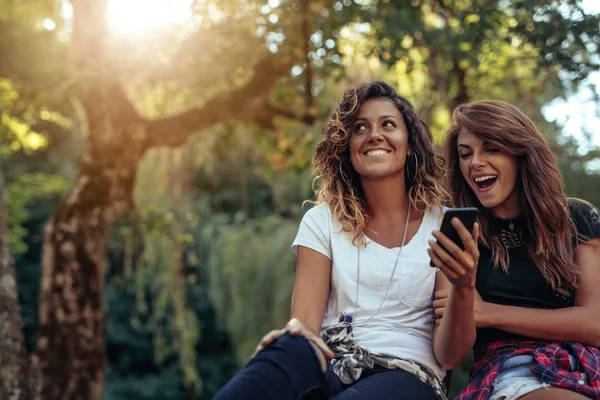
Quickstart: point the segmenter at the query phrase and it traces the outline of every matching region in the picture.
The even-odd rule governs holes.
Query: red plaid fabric
[[[531,355],[534,361],[531,367],[534,375],[542,382],[558,388],[562,388],[579,393],[593,399],[600,399],[600,350],[593,347],[571,342],[557,343],[534,341],[500,341],[494,342],[475,352],[475,361],[472,368],[469,384],[454,400],[487,400],[492,393],[495,379],[507,359],[520,355]],[[573,356],[576,360],[576,365],[572,365],[569,355]]]

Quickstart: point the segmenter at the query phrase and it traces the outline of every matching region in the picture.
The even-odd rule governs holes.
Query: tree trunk
[[[73,0],[72,66],[81,77],[76,86],[76,96],[86,113],[87,131],[87,146],[80,163],[79,175],[71,191],[59,205],[48,224],[44,236],[37,350],[41,383],[41,400],[98,400],[102,394],[105,364],[103,299],[104,271],[108,238],[117,214],[132,206],[131,195],[137,167],[143,153],[145,124],[126,97],[115,76],[106,65],[106,0]]]
[[[41,387],[41,398],[50,400],[65,399],[81,399],[90,400],[101,399],[105,365],[103,297],[104,271],[108,238],[117,213],[131,207],[131,195],[137,164],[143,154],[130,138],[135,138],[135,127],[117,129],[110,113],[104,113],[100,104],[95,112],[88,109],[89,135],[97,139],[90,141],[82,162],[80,174],[72,190],[59,206],[48,224],[44,235],[42,284],[40,302],[37,347],[42,378]]]
[[[43,380],[41,394],[43,399],[99,399],[101,395],[105,360],[103,334],[103,313],[102,308],[103,272],[107,237],[114,218],[114,213],[109,206],[83,204],[81,197],[87,195],[74,190],[58,211],[47,226],[44,238],[44,248],[42,288],[37,348]],[[80,176],[78,186],[86,186]],[[81,191],[90,191],[84,187]]]
[[[33,400],[34,389],[30,385],[28,362],[22,330],[22,324],[17,292],[15,268],[8,244],[6,216],[6,210],[4,202],[4,180],[2,170],[0,165],[0,362],[0,399],[21,400]]]

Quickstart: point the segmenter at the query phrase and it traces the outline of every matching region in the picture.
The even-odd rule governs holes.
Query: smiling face
[[[504,218],[514,217],[520,213],[519,191],[517,182],[519,167],[516,157],[502,151],[492,142],[485,140],[463,127],[458,135],[457,146],[460,169],[463,177],[482,205],[491,210],[497,216]]]
[[[370,179],[380,179],[396,175],[403,176],[409,146],[407,128],[401,114],[392,101],[386,98],[373,98],[364,102],[357,113],[357,117],[352,128],[350,143],[350,160],[357,173],[361,176],[361,180]]]

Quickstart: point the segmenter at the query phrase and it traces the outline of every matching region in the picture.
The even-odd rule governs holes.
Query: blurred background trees
[[[312,198],[310,157],[321,127],[344,90],[363,80],[385,79],[412,101],[433,130],[438,144],[456,105],[472,99],[495,98],[512,102],[534,119],[552,145],[570,194],[600,205],[600,134],[598,129],[599,16],[587,1],[379,0],[219,0],[92,0],[88,1],[0,0],[0,154],[4,173],[9,247],[14,259],[24,339],[32,360],[29,375],[39,377],[44,399],[209,399],[245,362],[263,333],[284,323],[288,317],[295,259],[289,248],[304,210],[302,201]],[[592,107],[592,114],[570,115],[567,98],[586,92],[582,109]],[[569,136],[562,127],[573,118],[583,119],[580,132]],[[468,362],[454,373],[453,390],[465,384]]]

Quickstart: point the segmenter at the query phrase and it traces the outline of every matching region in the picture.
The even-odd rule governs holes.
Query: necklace
[[[492,215],[498,223],[494,223],[494,227],[499,234],[501,240],[507,249],[517,248],[523,246],[523,243],[521,239],[521,233],[523,225],[522,214],[520,214],[514,217],[505,218],[499,217]],[[515,226],[515,220],[518,223]],[[508,223],[508,226],[505,225]],[[517,229],[517,232],[514,231]]]
[[[377,309],[365,320],[360,322],[365,323],[370,321],[381,309],[389,293],[401,254],[404,247],[407,233],[410,215],[410,203],[409,201],[404,231],[401,246],[395,261],[385,293],[383,298]],[[343,322],[352,323],[356,317],[358,309],[359,292],[360,282],[360,246],[357,249],[357,266],[356,295],[354,311],[354,316],[344,313],[341,314],[338,320],[341,324]]]
[[[515,217],[504,218],[496,216],[492,214],[493,217],[501,221],[508,221],[509,224],[508,227],[511,232],[513,232],[515,228],[514,220],[517,219],[521,218],[521,215],[523,214],[520,214]]]

